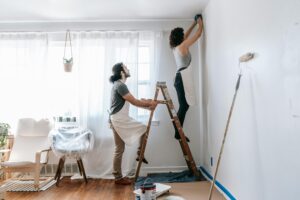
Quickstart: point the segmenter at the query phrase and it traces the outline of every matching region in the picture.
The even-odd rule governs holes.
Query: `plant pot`
[[[73,58],[68,59],[64,58],[63,60],[64,70],[66,72],[71,72],[72,70],[73,62]]]

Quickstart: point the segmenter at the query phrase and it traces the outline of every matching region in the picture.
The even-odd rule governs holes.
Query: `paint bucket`
[[[155,196],[156,190],[156,185],[153,183],[145,183],[141,186],[140,190],[141,188],[141,193],[140,200],[156,200],[156,194]]]

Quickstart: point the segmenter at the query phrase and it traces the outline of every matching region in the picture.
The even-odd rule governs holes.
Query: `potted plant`
[[[72,71],[73,61],[72,48],[71,37],[70,30],[67,30],[66,35],[65,41],[64,54],[63,60],[64,70],[66,72],[70,72]],[[70,58],[66,58],[66,55],[67,43],[69,37],[69,44],[71,56]]]
[[[2,148],[6,145],[8,134],[9,133],[10,125],[6,123],[0,123],[0,148]]]

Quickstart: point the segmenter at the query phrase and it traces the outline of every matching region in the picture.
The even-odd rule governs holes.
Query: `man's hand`
[[[153,100],[151,100],[149,108],[150,110],[154,110],[156,107],[158,103],[157,101]]]
[[[146,99],[143,98],[140,100],[144,102],[149,105],[145,107],[146,109],[153,110],[155,109],[158,103],[157,101],[150,99]]]

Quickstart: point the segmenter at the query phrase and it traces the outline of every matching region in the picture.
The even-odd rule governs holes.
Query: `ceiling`
[[[135,20],[166,20],[191,19],[197,13],[201,12],[204,8],[208,0],[0,0],[0,22],[29,21],[33,22],[37,21],[107,21],[114,20],[118,21]]]

